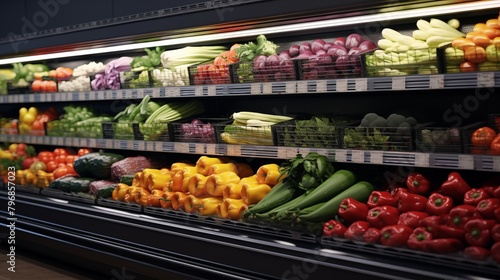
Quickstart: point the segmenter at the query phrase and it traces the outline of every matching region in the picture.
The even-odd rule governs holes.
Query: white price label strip
[[[459,155],[458,158],[458,167],[461,169],[465,169],[470,170],[474,169],[474,156],[472,155]]]
[[[241,146],[239,145],[227,145],[227,155],[230,156],[240,156],[241,154]]]
[[[351,153],[351,161],[355,163],[364,163],[365,153],[365,151],[361,150],[352,150]]]
[[[203,96],[203,86],[195,86],[194,93],[195,91],[195,96]]]
[[[273,92],[272,87],[272,83],[263,83],[262,86],[262,90],[263,94],[272,94]]]
[[[392,80],[392,90],[405,90],[406,88],[406,80],[404,76],[401,76],[397,77],[393,77]]]
[[[310,153],[312,151],[308,148],[299,148],[298,153],[302,155],[304,157]]]
[[[184,153],[189,153],[189,143],[183,143],[178,142],[174,143],[174,148],[175,152]]]
[[[251,94],[261,94],[262,90],[261,92],[261,84],[259,83],[252,83],[251,86]]]
[[[211,85],[207,86],[207,92],[208,96],[215,96],[216,94],[216,86],[214,85]]]
[[[339,149],[335,150],[335,161],[340,162],[347,162],[347,150],[346,150]]]
[[[286,82],[286,86],[285,84],[286,89],[286,93],[296,93],[297,91],[297,83],[294,81],[290,82]]]
[[[154,151],[155,149],[155,147],[154,142],[148,141],[145,144],[145,149],[148,151]]]
[[[316,91],[319,93],[327,92],[327,81],[325,80],[318,80],[316,83]]]
[[[287,159],[292,158],[296,156],[298,152],[297,148],[284,147],[280,147],[279,149],[278,147],[278,158],[285,159]]]
[[[336,80],[336,91],[339,92],[344,92],[348,91],[348,81],[345,79],[339,79],[341,80]]]
[[[442,75],[431,75],[430,77],[429,84],[429,88],[432,89],[440,89],[444,88],[444,76]]]
[[[477,87],[481,88],[488,87],[494,87],[495,85],[494,72],[481,72],[477,73]]]
[[[195,153],[198,154],[205,154],[205,145],[203,144],[195,144]]]
[[[422,167],[429,167],[430,163],[430,158],[429,154],[423,153],[416,153],[415,156],[415,166]]]
[[[216,144],[206,144],[206,154],[212,154],[212,155],[216,154],[216,146],[217,148]]]
[[[306,81],[298,81],[297,84],[297,92],[300,93],[307,93],[308,91],[308,82]]]
[[[368,80],[365,78],[359,78],[355,79],[355,90],[358,91],[367,91],[368,87]]]
[[[156,87],[152,89],[152,96],[153,98],[157,98],[160,97],[160,89]]]
[[[316,152],[316,153],[323,156],[328,157],[328,150],[326,149],[318,149],[314,151]]]
[[[138,141],[137,148],[137,150],[142,151],[146,150],[146,142],[144,141]]]
[[[383,164],[383,152],[379,151],[370,151],[370,163],[377,164]]]
[[[494,156],[493,159],[493,171],[498,171],[496,172],[500,171],[500,156]]]
[[[180,96],[180,88],[178,87],[167,87],[166,90],[166,96],[169,97],[176,97]]]

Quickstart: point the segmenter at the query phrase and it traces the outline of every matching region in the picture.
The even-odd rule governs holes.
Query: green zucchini
[[[286,180],[279,183],[272,188],[270,192],[265,195],[263,199],[256,204],[252,206],[247,211],[255,214],[256,213],[264,213],[289,201],[293,199],[294,196],[298,189],[297,185],[288,180]]]
[[[326,180],[312,191],[305,195],[306,196],[295,204],[289,206],[288,210],[300,210],[319,203],[327,201],[334,197],[349,187],[353,185],[356,181],[356,176],[351,171],[345,170],[338,170]]]
[[[328,220],[334,217],[337,213],[342,201],[346,198],[353,198],[361,202],[366,202],[374,189],[373,185],[371,183],[364,181],[360,181],[345,190],[333,198],[329,200],[320,207],[311,212],[305,213],[297,217],[297,222],[303,221],[312,222],[323,222]]]
[[[113,191],[116,187],[116,185],[111,185],[113,186],[108,187],[98,190],[96,194],[96,198],[101,198],[105,199],[110,198],[112,197],[112,193]]]
[[[66,177],[62,177],[55,180],[50,183],[49,188],[54,189],[60,190],[64,192],[83,193],[87,193],[89,190],[89,184],[95,180],[93,178],[89,178],[70,176],[64,176]]]
[[[123,183],[127,185],[131,186],[134,178],[135,176],[135,174],[131,174],[127,175],[124,175],[120,177],[120,183]]]
[[[78,157],[74,162],[73,166],[75,171],[82,177],[88,177],[98,179],[107,179],[111,178],[111,165],[116,162],[122,160],[124,157],[121,155],[113,153],[104,153],[94,152],[96,153],[91,153]]]

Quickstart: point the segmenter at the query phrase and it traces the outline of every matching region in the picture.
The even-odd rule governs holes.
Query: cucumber
[[[134,178],[135,176],[135,174],[132,174],[128,175],[124,175],[120,177],[120,183],[123,183],[127,185],[131,186]]]
[[[116,162],[122,160],[124,157],[121,155],[113,153],[102,153],[97,152],[93,153],[86,154],[77,158],[74,162],[73,166],[75,171],[82,177],[88,177],[98,179],[107,179],[111,178],[111,165]]]
[[[305,195],[306,196],[295,204],[289,206],[288,210],[300,210],[319,203],[327,201],[334,197],[349,187],[353,185],[356,181],[356,176],[351,171],[345,170],[338,170],[326,180],[321,184],[309,193]]]
[[[353,198],[361,202],[366,202],[374,189],[373,185],[370,183],[365,181],[361,181],[348,188],[325,203],[317,209],[311,212],[302,214],[297,217],[297,222],[305,221],[310,222],[323,222],[328,220],[334,218],[337,213],[341,203],[345,198]]]
[[[264,213],[285,203],[291,200],[294,196],[297,191],[298,187],[293,183],[288,180],[286,180],[279,183],[272,188],[270,192],[265,195],[263,199],[256,204],[252,206],[248,209],[248,212],[253,213]]]
[[[91,178],[76,177],[74,176],[64,176],[66,177],[62,177],[55,180],[50,183],[49,188],[54,189],[60,190],[64,192],[68,192],[80,193],[78,192],[87,193],[89,190],[89,184],[95,180]]]
[[[112,193],[113,191],[116,187],[116,185],[108,187],[98,190],[96,194],[96,198],[100,198],[107,199],[112,197]]]

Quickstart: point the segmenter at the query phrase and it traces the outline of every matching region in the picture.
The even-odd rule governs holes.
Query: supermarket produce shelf
[[[288,234],[236,221],[223,222],[208,217],[198,218],[180,213],[176,215],[168,211],[161,213],[144,208],[140,211],[118,209],[99,204],[88,204],[73,200],[57,199],[38,194],[18,192],[16,196],[16,246],[28,247],[32,250],[41,250],[50,255],[87,266],[105,274],[126,270],[127,274],[138,279],[158,279],[159,274],[165,279],[187,279],[182,271],[186,271],[191,279],[291,279],[306,275],[313,279],[325,278],[333,275],[357,279],[495,279],[499,272],[498,264],[483,263],[480,270],[472,261],[452,257],[423,254],[396,248],[391,248],[320,238],[312,240],[298,235]],[[8,216],[6,190],[0,190],[2,207],[0,213],[4,221],[13,218]],[[268,265],[254,265],[264,262]]]
[[[17,94],[0,96],[0,103],[19,103],[70,102],[127,99],[142,99],[146,94],[154,98],[187,97],[253,95],[273,94],[322,93],[357,92],[390,91],[459,89],[470,88],[490,88],[500,85],[500,72],[478,72],[476,73],[440,74],[432,75],[415,75],[405,76],[358,78],[292,81],[280,82],[254,83],[214,85],[205,85],[174,87],[163,87],[130,89],[75,92],[63,92],[36,94]]]
[[[274,146],[265,146],[197,143],[128,140],[64,137],[17,135],[0,135],[0,142],[16,143],[20,142],[28,144],[81,147],[123,150],[207,155],[222,155],[240,157],[283,159],[289,159],[294,157],[299,153],[305,155],[312,151],[325,156],[332,161],[346,163],[371,164],[418,167],[445,168],[452,169],[500,172],[500,156],[468,154],[436,153],[404,152],[371,150],[337,149],[305,148]]]

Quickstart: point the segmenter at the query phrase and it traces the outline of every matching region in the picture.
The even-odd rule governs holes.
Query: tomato
[[[65,163],[68,164],[73,164],[76,158],[78,158],[78,156],[76,155],[66,155],[66,158]]]
[[[92,151],[91,149],[84,148],[82,148],[78,150],[77,155],[80,156],[93,152]]]
[[[494,155],[500,155],[500,132],[499,134],[495,136],[495,137],[492,141],[490,146],[491,152]]]
[[[47,90],[47,85],[48,81],[41,81],[40,86],[40,91],[42,92],[46,92]]]
[[[54,157],[54,160],[59,163],[66,163],[66,159],[67,155],[62,154],[64,155],[59,155]]]
[[[66,149],[62,148],[57,148],[53,151],[54,155],[54,156],[67,155],[68,153]]]
[[[32,127],[31,125],[32,130],[43,130],[44,128],[44,124],[43,122],[39,120],[35,120],[35,122],[33,122]]]
[[[477,65],[471,62],[467,61],[463,62],[462,62],[459,67],[460,68],[460,72],[476,72],[477,70]]]
[[[25,158],[22,162],[21,165],[22,169],[27,170],[25,169],[29,169],[30,166],[35,162],[39,161],[40,160],[36,157],[27,157],[29,158]]]
[[[32,86],[32,91],[35,92],[39,92],[41,89],[41,85],[42,81],[40,80],[35,80],[35,82],[34,80],[32,84],[31,88]]]
[[[57,90],[57,85],[55,81],[51,80],[50,80],[46,82],[48,83],[47,84],[46,88],[47,92],[56,92]]]
[[[488,127],[481,127],[474,131],[471,138],[471,142],[473,146],[478,147],[482,147],[489,148],[493,140],[496,136],[496,132],[492,129]]]
[[[54,172],[58,167],[58,163],[55,161],[53,160],[46,163],[46,171],[50,173]]]
[[[54,170],[53,175],[54,179],[56,179],[66,175],[71,175],[78,176],[78,174],[74,171],[73,167],[68,166],[64,166],[62,167],[58,167],[58,168]]]

